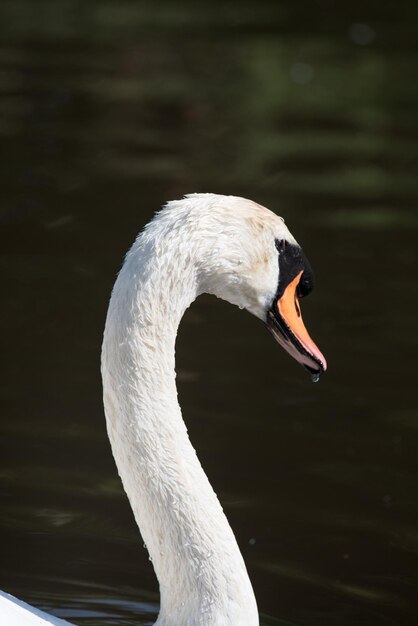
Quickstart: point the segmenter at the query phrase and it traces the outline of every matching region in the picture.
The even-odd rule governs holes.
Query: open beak
[[[313,382],[316,382],[320,376],[327,368],[326,359],[320,351],[309,335],[302,319],[297,291],[297,287],[303,272],[301,271],[287,286],[282,296],[277,300],[273,304],[267,315],[267,326],[275,338],[282,347],[311,373]]]

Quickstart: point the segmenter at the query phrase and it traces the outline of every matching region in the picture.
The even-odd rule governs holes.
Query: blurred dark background
[[[203,297],[188,311],[180,331],[177,351],[180,398],[193,443],[226,511],[248,565],[265,626],[412,626],[417,624],[418,547],[416,353],[418,90],[417,3],[340,0],[147,2],[141,0],[2,0],[0,7],[0,271],[2,288],[0,408],[0,588],[83,626],[150,624],[158,611],[158,586],[117,475],[105,433],[99,370],[100,345],[109,294],[123,256],[138,232],[163,202],[189,192],[207,191],[247,196],[283,215],[316,270],[317,288],[303,305],[306,324],[328,359],[329,371],[318,386],[275,344],[257,320],[213,298]]]

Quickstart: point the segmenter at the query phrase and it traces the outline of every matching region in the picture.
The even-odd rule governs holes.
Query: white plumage
[[[47,614],[27,604],[4,592],[0,591],[0,626],[72,626],[69,622]]]
[[[297,244],[281,218],[253,202],[240,198],[210,194],[195,194],[167,204],[138,237],[128,254],[114,287],[107,316],[102,353],[102,371],[107,429],[118,470],[160,584],[161,606],[157,626],[257,626],[259,622],[256,602],[243,559],[227,519],[190,443],[177,398],[174,353],[177,329],[184,312],[196,297],[203,292],[211,293],[249,311],[263,320],[276,292],[278,281],[277,238]],[[64,621],[50,618],[5,594],[0,599],[0,624],[6,626],[65,625]]]

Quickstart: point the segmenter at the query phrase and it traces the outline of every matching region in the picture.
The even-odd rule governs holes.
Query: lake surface
[[[191,438],[235,532],[253,582],[264,626],[411,626],[418,623],[418,431],[416,369],[418,99],[416,30],[417,4],[398,2],[386,8],[367,2],[234,2],[158,3],[108,0],[99,2],[4,0],[0,8],[0,92],[2,345],[0,448],[0,587],[33,604],[83,626],[152,625],[158,612],[157,582],[116,472],[105,431],[99,370],[100,345],[109,294],[124,254],[141,228],[165,201],[199,190],[247,196],[281,214],[304,249],[316,273],[316,289],[303,304],[305,323],[329,362],[329,370],[317,385],[271,338],[257,319],[213,298],[201,297],[185,315],[177,343],[178,391]]]

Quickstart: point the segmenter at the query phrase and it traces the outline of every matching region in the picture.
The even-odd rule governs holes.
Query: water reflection
[[[252,577],[264,625],[412,625],[417,622],[417,432],[414,358],[417,344],[412,289],[416,259],[416,218],[417,100],[414,8],[409,5],[407,20],[398,4],[395,17],[384,7],[358,12],[353,3],[303,2],[299,9],[288,3],[241,3],[238,16],[235,5],[202,3],[193,8],[178,3],[108,2],[43,2],[43,12],[23,0],[2,5],[0,61],[0,136],[3,149],[0,271],[3,288],[3,354],[0,487],[1,495],[2,588],[79,624],[150,624],[158,613],[157,584],[118,479],[105,435],[98,364],[102,329],[109,293],[121,260],[138,230],[164,201],[191,191],[207,190],[249,196],[283,214],[316,269],[317,288],[303,306],[308,326],[329,360],[330,370],[316,387],[276,346],[257,320],[208,297],[202,297],[186,315],[178,341],[179,390],[192,440],[232,523]]]

